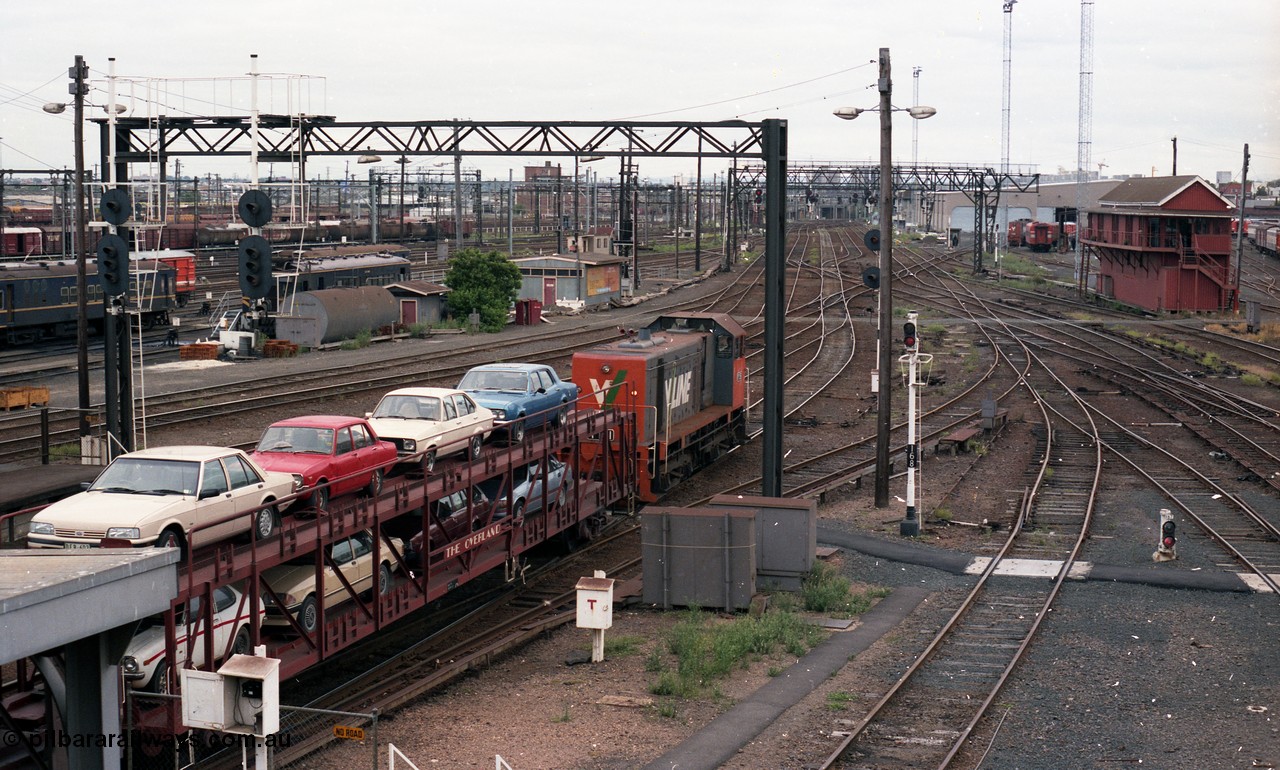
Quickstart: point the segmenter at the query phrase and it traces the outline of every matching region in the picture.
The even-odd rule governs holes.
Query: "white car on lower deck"
[[[189,658],[194,665],[201,666],[206,662],[206,624],[201,597],[194,597],[175,615],[176,661],[170,661],[167,656],[163,615],[144,619],[130,642],[120,663],[123,678],[132,689],[159,693],[169,693],[169,670],[182,667]],[[224,660],[234,654],[252,654],[250,632],[251,612],[248,599],[236,588],[221,586],[213,590],[213,647],[215,660]],[[258,612],[261,620],[266,614],[260,602]]]

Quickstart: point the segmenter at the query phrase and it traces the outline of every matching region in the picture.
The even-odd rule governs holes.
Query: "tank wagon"
[[[635,414],[635,444],[638,497],[647,502],[656,501],[661,494],[743,442],[746,434],[747,372],[744,328],[728,315],[704,312],[662,315],[644,329],[627,331],[626,338],[577,352],[573,356],[572,379],[580,387],[579,410],[615,407]],[[598,446],[583,445],[581,461],[589,465]],[[623,437],[611,437],[611,442],[621,442]]]
[[[295,297],[292,314],[274,316],[275,335],[305,347],[314,347],[327,343],[353,338],[363,331],[376,331],[383,327],[395,326],[399,318],[398,304],[390,292],[379,286],[365,286],[302,292]]]

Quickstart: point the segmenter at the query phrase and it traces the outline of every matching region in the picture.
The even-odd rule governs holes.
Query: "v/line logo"
[[[666,380],[666,407],[669,412],[692,401],[692,389],[693,371],[670,376]],[[627,370],[619,370],[611,382],[589,378],[590,387],[600,407],[611,406],[617,398],[627,374]]]
[[[589,379],[591,389],[600,407],[610,406],[614,403],[621,388],[621,384],[625,381],[628,370],[618,370],[612,381],[597,380],[593,378]]]
[[[678,407],[689,403],[691,399],[692,383],[692,371],[669,377],[666,382],[668,412],[673,411]]]

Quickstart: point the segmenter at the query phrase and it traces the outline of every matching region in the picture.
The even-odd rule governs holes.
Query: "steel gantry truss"
[[[255,125],[249,117],[200,117],[116,118],[116,160],[120,163],[148,161],[160,157],[207,156],[249,156],[256,145],[260,162],[295,162],[302,158],[365,154],[471,156],[644,156],[726,158],[763,158],[763,129],[768,121],[666,122],[390,121],[339,121],[330,117],[261,115]],[[98,119],[105,132],[108,122]]]
[[[111,165],[117,184],[128,180],[130,163],[158,163],[162,183],[168,159],[195,156],[244,156],[256,163],[297,163],[299,179],[305,179],[305,164],[310,158],[374,154],[393,156],[450,156],[621,157],[625,168],[635,157],[755,159],[763,163],[759,175],[769,194],[765,209],[765,329],[766,343],[763,430],[762,493],[767,496],[782,496],[783,336],[785,208],[787,133],[785,120],[697,122],[617,121],[340,121],[328,116],[254,114],[249,116],[199,117],[114,117],[99,120],[104,168]]]
[[[995,213],[1001,192],[1038,192],[1039,175],[1008,173],[987,167],[951,165],[911,165],[893,165],[892,189],[914,191],[923,196],[930,196],[942,192],[961,192],[973,203],[975,212],[973,258],[974,272],[983,270],[983,255],[994,242]],[[880,167],[878,163],[863,164],[819,165],[790,164],[786,170],[786,185],[788,190],[830,190],[852,195],[859,192],[875,196],[880,184]],[[735,168],[731,189],[739,191],[752,189],[760,185],[764,172],[763,166],[746,165]]]

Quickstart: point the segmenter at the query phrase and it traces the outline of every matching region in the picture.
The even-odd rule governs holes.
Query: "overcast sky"
[[[104,88],[109,58],[115,56],[117,76],[169,79],[167,114],[247,114],[249,54],[259,54],[259,72],[310,76],[304,80],[276,80],[262,91],[262,111],[326,113],[342,120],[702,120],[786,118],[792,162],[872,161],[878,158],[878,121],[874,113],[848,123],[830,115],[839,106],[874,107],[877,49],[891,48],[895,106],[910,106],[918,82],[920,103],[937,107],[937,116],[918,123],[918,162],[996,165],[1001,159],[1004,12],[1001,0],[798,0],[789,3],[755,0],[472,2],[282,0],[113,3],[49,0],[4,4],[5,43],[0,49],[0,168],[67,167],[73,165],[71,113],[53,117],[39,110],[42,103],[67,100],[67,70],[77,53],[85,56],[95,86]],[[1095,3],[1092,158],[1103,174],[1170,174],[1173,136],[1178,138],[1178,171],[1213,179],[1222,170],[1239,179],[1245,142],[1251,150],[1250,179],[1280,179],[1280,4],[1273,0],[1230,0],[1211,4],[1190,0],[1099,0]],[[1011,163],[1036,165],[1043,175],[1074,170],[1077,156],[1081,3],[1070,0],[1019,0],[1012,14]],[[912,161],[912,120],[899,112],[894,121],[894,160]],[[182,171],[248,172],[248,160],[187,159]],[[693,160],[641,160],[644,177],[693,172]],[[467,162],[490,178],[539,159],[477,159]],[[119,100],[144,116],[144,85],[129,85]],[[308,166],[310,176],[342,176],[345,164],[323,160]],[[89,132],[88,163],[98,157],[96,132]]]

